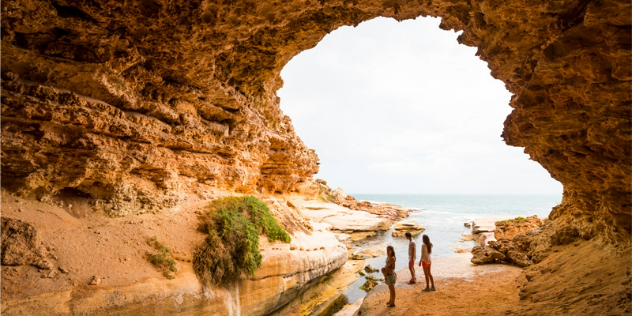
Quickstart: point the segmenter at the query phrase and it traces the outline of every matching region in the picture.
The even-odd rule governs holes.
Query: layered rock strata
[[[620,0],[587,1],[565,0],[552,2],[436,0],[420,1],[380,0],[358,1],[337,0],[272,2],[241,0],[230,3],[150,0],[126,2],[105,0],[81,2],[62,0],[8,0],[1,3],[2,133],[2,187],[20,196],[48,201],[53,197],[82,198],[94,208],[115,216],[179,210],[192,201],[210,199],[209,192],[216,189],[238,192],[286,193],[293,192],[314,194],[317,190],[309,181],[318,169],[318,157],[296,137],[290,119],[282,114],[276,92],[282,85],[280,70],[293,56],[316,45],[326,34],[343,25],[354,25],[381,15],[401,20],[424,16],[442,17],[441,29],[463,31],[458,41],[478,48],[477,55],[488,63],[492,76],[503,81],[513,96],[510,104],[514,109],[506,120],[502,136],[508,145],[519,146],[564,185],[564,200],[550,215],[551,223],[530,246],[535,251],[594,237],[629,248],[632,214],[630,198],[632,183],[632,129],[631,2]],[[72,224],[71,215],[88,212],[69,207],[57,216]],[[50,227],[50,236],[69,236],[74,226],[65,231]],[[12,304],[3,290],[3,309]],[[71,292],[57,291],[56,297],[70,298]],[[49,295],[28,302],[51,301]],[[120,306],[136,306],[134,301],[122,301]],[[56,251],[74,251],[67,244]],[[52,307],[61,309],[76,305],[61,304]],[[208,304],[197,304],[197,308],[210,308]],[[37,291],[37,285],[23,293]],[[94,300],[106,301],[106,295]],[[25,222],[33,224],[34,216]]]
[[[412,221],[400,221],[402,222],[398,222],[393,225],[393,229],[394,229],[391,235],[394,237],[401,237],[405,236],[406,233],[411,233],[412,237],[418,235],[426,229],[422,227],[416,222]]]
[[[346,194],[342,188],[338,188],[333,190],[328,186],[326,181],[321,179],[317,179],[313,182],[318,186],[320,196],[324,199],[335,203],[343,207],[355,210],[364,211],[368,213],[392,219],[393,220],[398,220],[409,216],[409,215],[413,210],[405,208],[401,206],[383,202],[359,201],[354,197]]]
[[[295,136],[290,120],[281,113],[275,93],[282,84],[279,71],[296,54],[315,45],[324,35],[342,25],[354,25],[377,16],[389,16],[400,20],[430,15],[442,17],[441,28],[464,31],[458,41],[479,48],[478,55],[488,63],[493,77],[503,80],[514,96],[510,105],[515,108],[506,121],[503,136],[508,144],[525,147],[525,151],[565,185],[564,206],[555,210],[550,218],[563,218],[591,236],[612,226],[629,234],[632,210],[630,199],[631,175],[630,42],[630,3],[626,1],[565,1],[535,5],[525,2],[499,3],[487,1],[336,1],[275,3],[242,1],[229,5],[192,2],[167,2],[156,0],[125,4],[114,1],[84,2],[23,0],[10,0],[2,3],[2,185],[24,196],[45,197],[63,190],[88,195],[116,213],[175,208],[181,203],[181,192],[211,186],[246,192],[261,190],[276,192],[296,191],[317,169],[317,156]]]
[[[263,261],[256,273],[226,287],[203,287],[192,268],[192,254],[196,246],[203,242],[205,235],[197,231],[197,206],[175,214],[143,215],[131,215],[123,219],[94,215],[79,219],[71,216],[64,208],[34,201],[24,201],[7,194],[2,194],[2,247],[2,315],[41,315],[43,310],[48,315],[76,315],[80,314],[101,315],[165,315],[173,313],[231,315],[267,315],[289,303],[347,261],[347,249],[324,224],[314,223],[311,228],[287,227],[292,233],[292,243],[275,242],[269,244],[264,236],[259,240]],[[156,251],[147,241],[155,237],[170,248],[177,263],[173,281],[168,279],[148,261],[146,254]],[[292,210],[270,202],[271,211],[279,218],[293,217]]]

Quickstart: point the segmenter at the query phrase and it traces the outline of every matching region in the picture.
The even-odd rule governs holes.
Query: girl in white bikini
[[[421,249],[421,254],[422,252],[420,263],[419,261],[419,266],[422,266],[425,276],[426,284],[426,288],[422,290],[426,292],[431,291],[436,291],[434,284],[434,280],[431,271],[431,258],[430,253],[431,255],[433,245],[430,242],[429,238],[425,233],[422,238],[423,243]],[[433,286],[429,287],[430,283]]]

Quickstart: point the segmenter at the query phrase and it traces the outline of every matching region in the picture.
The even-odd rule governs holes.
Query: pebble
[[[90,285],[94,285],[96,286],[100,285],[100,284],[102,280],[97,276],[93,276],[93,277],[92,281],[88,284]]]

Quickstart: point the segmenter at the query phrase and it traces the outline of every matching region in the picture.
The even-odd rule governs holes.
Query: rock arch
[[[309,181],[318,168],[318,158],[294,133],[290,119],[281,113],[275,92],[282,84],[279,71],[295,55],[316,45],[327,33],[342,25],[353,25],[381,15],[401,20],[430,15],[442,17],[442,29],[464,30],[459,42],[477,47],[480,58],[487,61],[493,77],[502,80],[514,95],[510,104],[514,109],[505,122],[503,136],[508,145],[520,146],[564,185],[564,201],[550,215],[580,236],[603,234],[629,240],[631,221],[632,128],[630,44],[631,4],[621,0],[567,1],[533,3],[528,1],[402,0],[237,1],[231,2],[144,0],[125,5],[117,1],[9,0],[2,2],[2,187],[22,195],[43,198],[69,187],[90,195],[99,206],[114,215],[177,208],[186,194],[217,188],[243,192],[288,192],[309,190]]]

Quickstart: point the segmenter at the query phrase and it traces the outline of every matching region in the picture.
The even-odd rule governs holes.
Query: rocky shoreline
[[[314,196],[263,196],[274,216],[291,234],[291,243],[268,242],[266,238],[260,238],[260,249],[264,259],[254,275],[225,288],[207,288],[202,286],[191,269],[192,249],[205,237],[196,230],[198,212],[206,203],[199,200],[178,213],[153,215],[133,215],[122,218],[109,218],[94,213],[78,218],[68,213],[63,204],[25,200],[2,191],[3,218],[2,313],[6,315],[31,314],[43,309],[50,309],[53,315],[84,313],[97,314],[110,313],[125,314],[132,310],[198,313],[208,309],[224,315],[246,311],[250,315],[282,314],[296,309],[318,311],[327,308],[343,290],[360,277],[359,271],[365,267],[363,260],[350,260],[357,244],[377,231],[389,230],[395,218],[387,215],[396,207],[401,215],[407,214],[395,206],[359,202],[371,209],[373,213],[350,209]],[[177,268],[173,280],[166,279],[146,260],[146,254],[152,251],[148,243],[151,238],[163,241],[171,249]]]

